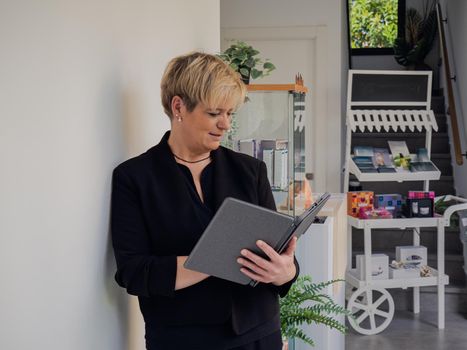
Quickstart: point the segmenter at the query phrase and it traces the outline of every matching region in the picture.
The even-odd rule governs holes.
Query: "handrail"
[[[453,141],[456,162],[459,166],[463,164],[463,155],[461,149],[459,131],[456,108],[451,78],[451,72],[445,37],[443,22],[442,17],[441,7],[439,3],[437,3],[436,7],[440,41],[440,43],[442,50],[442,57],[444,65],[448,97],[449,114],[451,122]]]

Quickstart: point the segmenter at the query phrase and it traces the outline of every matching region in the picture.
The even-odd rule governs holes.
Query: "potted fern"
[[[218,56],[231,66],[236,71],[240,74],[245,84],[249,84],[250,79],[256,79],[267,76],[276,68],[268,59],[263,60],[254,56],[257,56],[260,52],[246,43],[238,40]]]
[[[336,329],[344,334],[347,329],[345,325],[336,320],[333,316],[342,315],[349,315],[349,312],[342,306],[335,303],[332,298],[323,292],[328,286],[337,282],[345,282],[342,280],[335,280],[319,283],[313,283],[310,276],[299,276],[285,297],[280,299],[280,308],[281,330],[284,341],[284,345],[283,350],[288,349],[287,339],[297,338],[314,347],[313,339],[305,334],[300,327],[303,324],[323,324],[328,327]]]

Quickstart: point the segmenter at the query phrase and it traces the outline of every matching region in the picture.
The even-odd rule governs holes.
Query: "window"
[[[396,37],[404,35],[405,0],[348,0],[347,5],[349,25],[349,30],[350,46],[352,55],[384,55],[393,54],[393,44]]]

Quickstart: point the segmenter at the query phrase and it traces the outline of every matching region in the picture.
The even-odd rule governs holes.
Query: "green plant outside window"
[[[351,49],[378,48],[392,48],[395,40],[398,35],[398,0],[348,0],[349,16],[349,25],[351,45]]]

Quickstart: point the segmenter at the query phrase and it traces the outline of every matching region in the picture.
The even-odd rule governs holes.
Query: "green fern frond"
[[[283,332],[283,336],[289,338],[296,338],[300,339],[306,343],[312,346],[314,346],[315,345],[312,339],[305,334],[301,329],[295,329],[297,328],[289,330],[289,332]]]
[[[336,329],[342,333],[346,333],[347,329],[345,325],[334,319],[333,316],[342,315],[348,316],[349,312],[342,306],[338,304],[328,295],[322,292],[333,283],[344,282],[344,280],[339,279],[317,283],[313,283],[310,276],[300,276],[294,283],[286,296],[280,299],[280,307],[281,329],[283,336],[289,338],[298,338],[311,345],[313,345],[312,339],[306,335],[300,327],[304,324],[322,324],[332,329]]]

